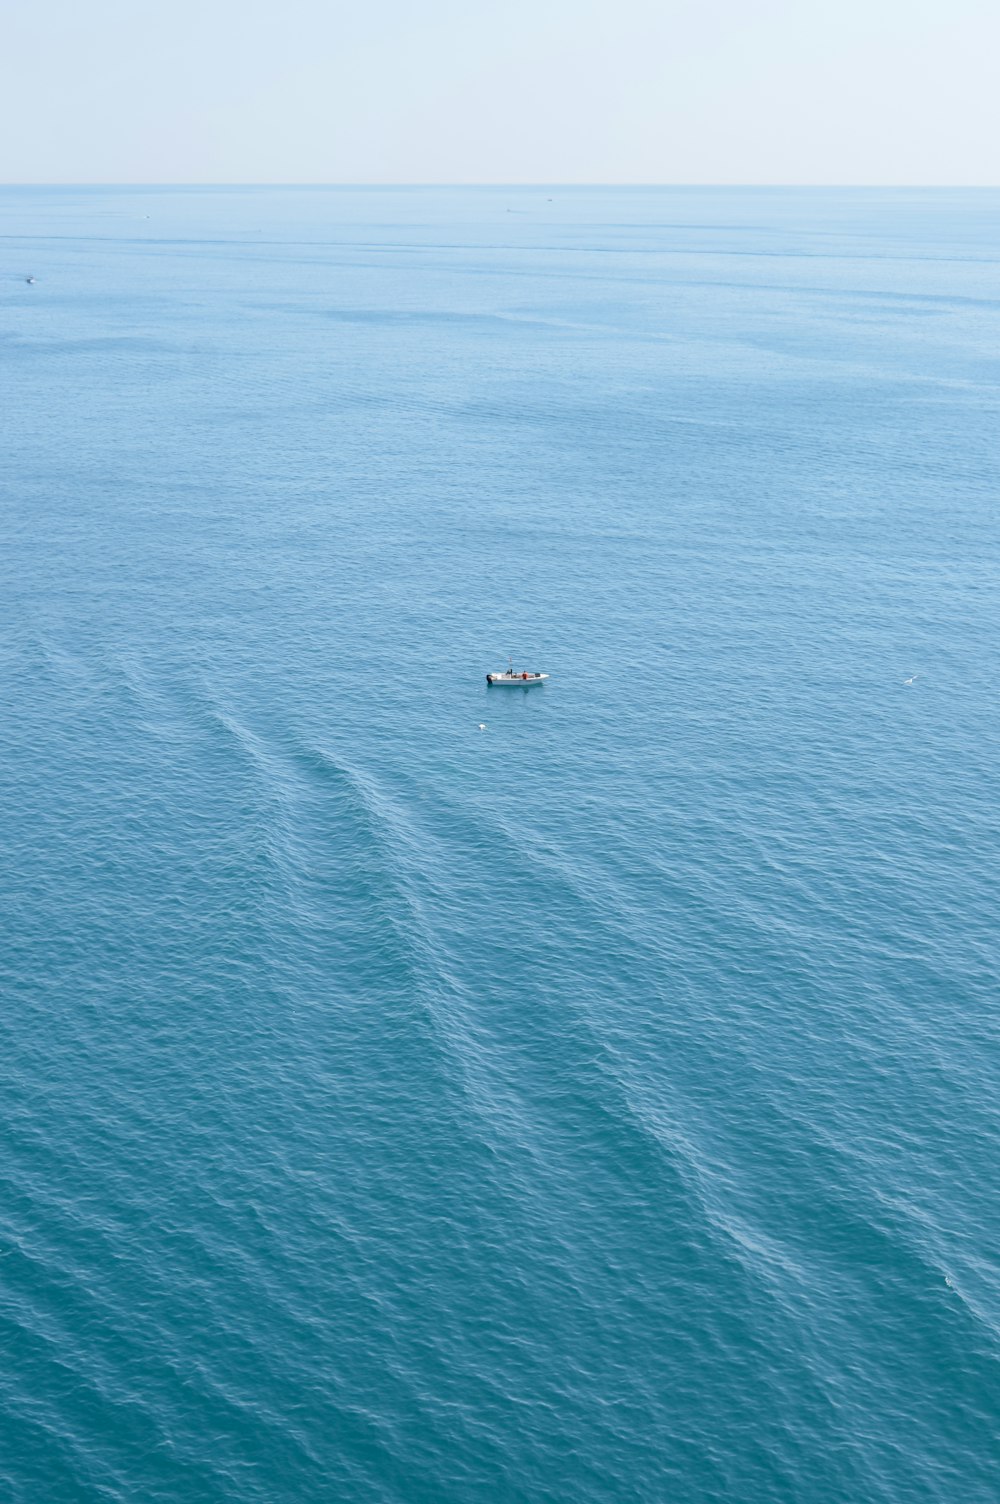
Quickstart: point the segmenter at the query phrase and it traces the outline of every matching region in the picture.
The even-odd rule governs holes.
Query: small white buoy
[[[487,728],[485,723],[480,723],[478,729],[481,731],[485,731]]]

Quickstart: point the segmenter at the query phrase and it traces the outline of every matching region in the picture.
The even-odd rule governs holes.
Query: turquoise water
[[[2,378],[0,977],[0,1495],[11,1504],[70,1501],[409,1504],[994,1504],[1000,1411],[1000,1044],[997,1025],[1000,192],[552,190],[2,190]],[[509,653],[552,678],[530,692],[486,689]]]

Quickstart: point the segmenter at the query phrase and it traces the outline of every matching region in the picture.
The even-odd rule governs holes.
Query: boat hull
[[[486,677],[488,686],[527,687],[541,683],[550,677],[546,674],[516,674],[500,673],[498,674],[488,674]]]

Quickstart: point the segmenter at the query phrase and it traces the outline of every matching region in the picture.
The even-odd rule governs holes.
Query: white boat
[[[486,677],[488,686],[501,685],[525,687],[543,682],[549,677],[546,673],[523,671],[514,671],[510,658],[508,670],[497,673],[488,673]]]

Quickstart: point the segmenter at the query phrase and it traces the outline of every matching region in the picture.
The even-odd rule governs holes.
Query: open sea
[[[0,1499],[6,1504],[992,1504],[1000,1495],[1000,592],[1000,191],[552,189],[23,189],[0,191]],[[508,657],[552,677],[529,691],[486,688]]]

